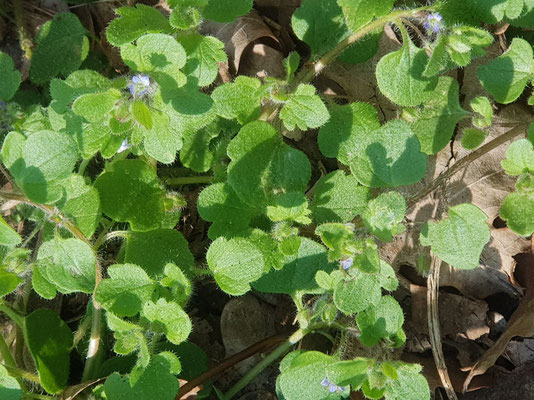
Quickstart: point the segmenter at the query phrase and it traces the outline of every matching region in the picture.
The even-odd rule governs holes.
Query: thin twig
[[[425,197],[441,185],[448,179],[465,167],[477,159],[498,147],[502,144],[525,132],[529,124],[522,124],[510,130],[504,134],[494,139],[461,159],[445,172],[440,175],[428,185],[412,197],[407,200],[407,207],[408,209],[412,207],[423,198]]]
[[[439,287],[439,277],[441,261],[432,255],[432,272],[427,279],[427,310],[428,326],[433,355],[437,370],[442,384],[450,400],[458,400],[447,369],[445,361],[442,347],[440,330],[438,301]]]

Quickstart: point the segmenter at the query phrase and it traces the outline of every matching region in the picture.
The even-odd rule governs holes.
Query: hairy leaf
[[[500,213],[501,217],[505,220],[509,228],[516,233],[522,236],[528,236],[534,233],[534,194],[531,192],[515,192],[507,195],[504,199],[501,206]]]
[[[248,13],[252,8],[253,4],[253,0],[228,0],[224,2],[217,0],[208,0],[203,12],[204,17],[219,22],[232,22],[238,17]]]
[[[404,231],[405,227],[402,223],[406,212],[406,202],[403,196],[397,192],[393,191],[379,195],[377,198],[370,201],[367,208],[362,214],[362,218],[366,226],[372,234],[381,240],[388,242],[392,241],[394,236]]]
[[[215,108],[218,115],[227,119],[232,119],[236,118],[240,123],[244,124],[257,118],[259,114],[263,92],[261,88],[261,83],[258,79],[240,75],[237,77],[233,83],[226,83],[215,88],[211,96],[215,104]]]
[[[18,245],[22,240],[19,234],[7,224],[5,220],[0,216],[0,245],[7,246],[9,247]]]
[[[227,61],[227,56],[224,50],[224,44],[216,38],[211,36],[204,36],[194,33],[195,34],[182,35],[178,38],[178,42],[183,46],[187,54],[187,62],[183,71],[190,77],[195,77],[198,81],[198,85],[202,87],[208,86],[214,82],[218,73],[218,63]]]
[[[167,302],[164,298],[160,298],[156,303],[149,301],[143,307],[143,314],[152,324],[153,329],[156,331],[162,331],[170,342],[177,345],[185,341],[191,332],[192,326],[190,319],[183,309],[176,302]]]
[[[402,325],[404,321],[404,316],[402,308],[396,300],[390,296],[385,296],[380,299],[379,303],[358,314],[356,320],[361,333],[360,340],[367,346],[375,346],[382,339],[390,338],[393,340],[402,329]]]
[[[356,31],[366,24],[372,21],[373,17],[379,17],[389,13],[393,6],[395,0],[380,0],[376,1],[360,0],[338,0],[338,3],[341,7],[346,18],[347,24],[353,31]]]
[[[11,99],[18,89],[21,82],[21,76],[19,72],[14,68],[14,63],[11,57],[4,53],[0,51],[0,76],[2,76],[2,80],[0,82],[0,101],[7,101]]]
[[[288,100],[283,106],[280,112],[280,117],[284,123],[285,127],[289,130],[293,130],[297,127],[302,130],[318,128],[326,123],[330,116],[326,107],[320,98],[316,93],[315,87],[307,84],[300,84],[297,88],[295,92],[290,94]]]
[[[526,172],[534,173],[534,145],[527,139],[521,139],[512,143],[508,148],[506,152],[506,159],[500,162],[508,175],[516,176]]]

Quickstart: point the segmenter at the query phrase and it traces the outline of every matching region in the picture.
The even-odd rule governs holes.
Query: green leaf
[[[165,276],[160,282],[162,286],[170,288],[174,299],[177,303],[182,304],[186,303],[191,295],[192,288],[190,280],[188,279],[179,267],[174,264],[170,263],[166,265],[164,270]]]
[[[378,304],[381,298],[381,286],[378,277],[374,274],[368,274],[357,270],[355,275],[339,282],[335,288],[333,300],[337,308],[341,311],[346,314],[358,313],[366,309],[371,306]]]
[[[360,185],[353,175],[347,175],[341,170],[337,170],[321,178],[316,184],[314,198],[310,208],[313,212],[314,220],[319,224],[327,222],[349,222],[353,220],[355,216],[362,213],[371,197],[369,189]]]
[[[448,40],[448,36],[444,35],[439,35],[435,41],[435,42],[429,44],[429,49],[432,52],[429,59],[422,76],[429,78],[438,74],[446,69],[449,63],[449,57],[447,51]]]
[[[423,246],[431,246],[432,252],[438,257],[452,266],[464,269],[471,269],[476,268],[479,264],[479,259],[483,249],[490,239],[490,230],[486,222],[488,217],[484,212],[474,205],[465,203],[455,206],[449,208],[449,217],[437,223],[430,222],[425,225],[420,236],[420,241]]]
[[[391,120],[380,128],[364,136],[360,136],[360,141],[352,153],[352,157],[349,165],[353,174],[360,183],[368,187],[397,187],[417,183],[426,173],[427,156],[420,151],[420,145],[416,136],[405,122],[398,120]]]
[[[211,168],[215,160],[215,149],[211,146],[213,139],[219,136],[221,132],[220,125],[216,122],[195,132],[189,132],[184,135],[183,140],[183,145],[180,151],[180,160],[186,167],[191,169],[196,172],[206,172]]]
[[[353,227],[347,224],[335,223],[325,223],[317,227],[315,232],[321,239],[326,246],[330,249],[329,256],[329,260],[339,260],[347,256],[352,256],[352,245],[355,241]]]
[[[218,73],[218,63],[227,61],[227,56],[224,50],[224,44],[216,38],[211,36],[205,36],[195,33],[192,34],[182,35],[178,38],[178,42],[183,46],[187,54],[187,62],[183,71],[190,77],[197,78],[199,87],[208,86],[214,82]]]
[[[293,191],[298,192],[305,192],[311,173],[309,160],[305,154],[285,144],[282,138],[270,124],[261,121],[257,121],[245,125],[229,144],[227,149],[231,162],[228,168],[228,183],[243,202],[257,209],[263,209],[274,194]]]
[[[343,12],[335,0],[303,0],[299,8],[293,14],[291,20],[291,25],[297,37],[309,45],[314,56],[321,56],[334,47],[340,41],[350,33],[345,23]]]
[[[307,351],[294,356],[287,367],[281,373],[278,377],[277,382],[284,397],[283,398],[289,400],[332,400],[339,399],[340,395],[336,393],[332,394],[321,383],[326,376],[326,368],[336,360],[332,357],[317,351]]]
[[[142,370],[140,375],[134,382],[126,376],[122,377],[116,372],[107,378],[104,387],[105,394],[108,400],[126,400],[134,398],[138,400],[151,400],[155,399],[162,400],[174,400],[177,394],[180,386],[174,374],[175,369],[167,357],[160,355],[155,355],[147,367]]]
[[[143,143],[147,154],[163,164],[170,164],[174,162],[176,158],[176,153],[181,147],[182,143],[177,133],[170,125],[169,116],[164,112],[152,108],[151,114],[153,125],[149,131],[144,132],[145,139]]]
[[[428,58],[425,51],[415,46],[407,34],[403,34],[404,42],[403,46],[400,50],[386,54],[379,61],[376,68],[376,76],[379,89],[387,98],[398,105],[409,107],[418,106],[424,102],[424,95],[425,91],[431,90],[437,85],[437,77],[427,78],[423,76]]]
[[[243,203],[227,183],[217,183],[207,187],[200,193],[197,204],[198,212],[203,219],[212,223],[208,235],[211,239],[215,239],[220,236],[231,236],[241,232],[247,229],[252,218],[255,213],[251,207]]]
[[[39,131],[32,134],[26,139],[17,132],[7,136],[2,150],[3,161],[13,175],[17,184],[22,187],[29,199],[38,203],[49,203],[59,200],[63,194],[63,189],[60,185],[59,181],[69,176],[78,158],[77,145],[69,135],[52,131]]]
[[[173,11],[169,17],[169,22],[172,27],[181,30],[186,30],[194,28],[198,26],[201,20],[200,12],[198,8],[193,6],[183,5],[185,6],[178,6],[173,9]]]
[[[0,298],[14,291],[22,281],[15,273],[9,272],[0,267]],[[1,386],[2,384],[0,380],[0,395],[1,393]]]
[[[171,33],[171,28],[167,19],[155,8],[141,4],[137,4],[136,8],[132,7],[119,7],[114,12],[121,17],[112,20],[107,30],[106,35],[109,43],[115,46],[121,46],[125,44],[130,43],[136,40],[146,33]]]
[[[87,31],[82,25],[76,15],[71,13],[59,13],[54,16],[54,19],[45,23],[42,27],[36,39],[36,46],[33,51],[30,70],[30,78],[33,83],[38,84],[43,84],[58,76],[65,76],[79,68],[82,62],[87,56],[89,49],[89,43],[86,36]]]
[[[344,164],[348,165],[353,156],[353,149],[358,146],[362,136],[366,136],[376,129],[380,128],[380,124],[376,108],[369,104],[358,102],[354,102],[347,105],[339,106],[333,106],[331,109],[331,119],[319,129],[318,140],[319,147],[324,156],[337,159]]]
[[[56,287],[51,283],[45,279],[42,273],[42,268],[39,268],[34,265],[32,277],[32,286],[34,291],[40,296],[46,299],[50,300],[56,297],[57,293]]]
[[[367,346],[371,347],[376,345],[380,340],[388,338],[394,338],[401,329],[404,321],[404,314],[402,309],[398,302],[391,296],[385,296],[381,298],[379,303],[358,314],[356,320],[361,333],[360,340]]]
[[[117,102],[122,96],[119,90],[111,88],[104,92],[85,94],[77,98],[72,105],[72,109],[74,113],[85,118],[88,122],[98,122],[109,118],[109,114]]]
[[[147,274],[141,267],[131,264],[116,264],[109,267],[107,271],[110,278],[104,280],[99,284],[95,294],[95,300],[102,305],[103,308],[119,316],[134,316],[141,310],[142,305],[148,301],[154,289],[154,284]]]
[[[102,210],[108,216],[119,222],[130,222],[133,230],[145,231],[157,228],[165,215],[164,202],[165,193],[154,170],[142,161],[130,159],[117,161],[109,166],[109,169],[97,178],[95,185],[100,195]]]
[[[74,292],[92,293],[95,285],[95,264],[96,260],[93,251],[89,245],[76,238],[63,239],[58,236],[53,239],[43,243],[39,249],[36,267],[45,280],[54,285],[55,289],[63,293],[68,294]]]
[[[70,372],[70,359],[69,355],[73,340],[73,336],[71,331],[67,325],[59,316],[55,311],[48,308],[40,308],[24,318],[24,336],[26,345],[35,362],[41,385],[47,392],[53,394],[58,393],[67,385]]]
[[[244,294],[250,290],[250,283],[261,277],[264,271],[265,262],[261,251],[253,244],[248,240],[244,238],[233,238],[228,240],[224,238],[220,237],[211,244],[206,256],[207,261],[217,283],[225,293],[237,296]]]
[[[526,172],[534,173],[534,145],[527,139],[521,139],[512,143],[508,148],[506,152],[506,159],[500,162],[508,175],[516,176]]]
[[[520,96],[528,82],[532,79],[534,65],[533,60],[533,52],[531,44],[522,38],[514,38],[508,50],[503,54],[486,65],[480,66],[478,70],[478,76],[483,86],[495,99],[498,103],[507,104],[513,102]]]
[[[366,379],[367,381],[369,364],[368,360],[364,358],[359,357],[352,360],[345,360],[336,362],[328,366],[326,372],[327,379],[331,382],[339,386],[345,386],[350,385],[353,391],[357,390]]]
[[[148,130],[152,129],[153,123],[152,115],[149,108],[144,102],[140,100],[135,100],[132,106],[132,114],[136,121],[142,125]]]
[[[395,0],[366,1],[368,0],[337,0],[338,3],[341,7],[346,18],[347,24],[353,31],[356,31],[366,24],[372,21],[374,17],[379,17],[388,14],[391,10]]]
[[[253,0],[228,0],[224,2],[220,2],[219,0],[208,0],[206,5],[202,13],[205,18],[218,22],[232,22],[237,18],[249,12],[252,8],[253,4]]]
[[[494,24],[501,21],[504,17],[504,14],[507,7],[508,0],[471,0],[470,5],[472,9],[471,13],[472,12],[485,22],[489,24]]]
[[[301,60],[299,53],[295,51],[293,51],[289,53],[289,54],[283,61],[284,68],[286,71],[286,82],[291,83],[293,80],[296,72],[300,64],[300,60]]]
[[[436,154],[448,145],[453,135],[457,123],[468,115],[468,112],[462,109],[459,103],[459,86],[455,79],[448,77],[440,77],[437,85],[433,92],[426,92],[426,100],[423,105],[423,108],[417,108],[405,110],[403,114],[421,143],[421,151],[427,154]]]
[[[121,46],[121,55],[125,63],[135,71],[147,73],[159,84],[162,92],[170,92],[184,86],[187,80],[186,76],[179,70],[185,66],[187,57],[184,48],[172,36],[158,33],[149,33],[138,38],[135,45],[128,43]]]
[[[181,306],[174,302],[167,302],[164,298],[160,298],[156,303],[150,301],[143,305],[143,314],[152,324],[152,328],[157,332],[163,332],[170,342],[177,345],[185,341],[191,332],[192,326],[190,319]]]
[[[141,266],[152,278],[159,277],[163,275],[165,267],[168,263],[173,263],[185,272],[189,272],[194,265],[194,258],[188,246],[188,242],[181,233],[173,229],[157,229],[145,232],[130,232],[127,237],[126,251],[125,256],[125,262]]]
[[[22,391],[16,379],[10,376],[8,372],[3,365],[0,364],[0,397],[4,400],[21,400],[22,396]]]
[[[232,119],[236,118],[242,124],[255,120],[259,115],[263,93],[259,79],[249,77],[241,75],[235,79],[234,83],[226,83],[219,86],[214,90],[211,96],[215,104],[217,115],[227,119]]]
[[[0,245],[7,246],[9,247],[18,245],[22,240],[19,234],[9,226],[0,215]]]
[[[463,135],[461,139],[461,146],[468,150],[473,150],[479,147],[483,143],[486,138],[488,134],[481,130],[472,128],[468,128],[463,131]]]
[[[294,192],[290,192],[281,194],[274,197],[274,206],[267,206],[267,215],[272,222],[293,221],[304,225],[311,223],[311,220],[308,215],[312,212],[308,208],[308,204],[307,199],[304,193]]]
[[[266,293],[277,293],[294,294],[297,292],[312,293],[316,293],[320,292],[320,288],[315,280],[315,276],[318,271],[330,272],[337,266],[328,261],[327,252],[325,247],[307,238],[302,238],[297,254],[286,257],[284,266],[279,270],[272,270],[252,284],[253,288],[258,291]]]
[[[289,130],[294,130],[296,126],[302,130],[318,128],[326,123],[330,116],[326,107],[320,98],[316,93],[316,89],[312,85],[306,84],[300,84],[297,88],[295,92],[290,94],[289,98],[280,111],[280,117],[284,123],[284,126]]]
[[[100,201],[98,191],[93,187],[86,184],[84,178],[79,175],[72,174],[68,179],[63,182],[66,194],[66,201],[58,206],[62,213],[79,227],[82,232],[86,237],[90,238],[97,228],[101,213],[100,208]]]
[[[492,105],[487,97],[480,96],[471,100],[470,104],[472,109],[482,117],[473,117],[473,121],[475,125],[479,128],[484,128],[489,127],[492,123],[494,115]]]
[[[386,386],[385,396],[386,400],[430,400],[431,396],[429,387],[427,381],[421,372],[421,366],[414,364],[408,364],[400,363],[395,365],[397,370],[398,380],[390,380]]]
[[[381,240],[387,242],[391,242],[394,236],[402,232],[406,229],[402,223],[406,212],[406,202],[403,196],[395,191],[381,194],[376,198],[370,201],[367,208],[362,215],[365,225],[371,233]]]
[[[534,196],[532,193],[524,192],[515,192],[507,195],[503,200],[500,211],[500,215],[506,222],[508,227],[517,234],[523,236],[528,236],[534,233]]]
[[[4,77],[0,83],[0,101],[7,101],[11,99],[14,95],[18,89],[21,82],[21,76],[19,72],[14,68],[14,63],[11,57],[4,53],[0,51],[0,76]]]

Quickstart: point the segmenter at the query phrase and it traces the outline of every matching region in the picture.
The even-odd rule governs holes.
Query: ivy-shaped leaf
[[[277,293],[294,294],[298,292],[311,293],[317,293],[321,290],[315,280],[315,276],[318,271],[324,271],[329,274],[336,266],[336,265],[328,261],[327,252],[325,247],[307,238],[302,238],[297,254],[286,257],[284,265],[280,270],[273,270],[256,281],[252,285],[255,290],[266,293]]]
[[[90,238],[97,228],[101,213],[100,210],[100,200],[97,190],[93,187],[86,184],[83,177],[79,175],[72,174],[63,184],[65,189],[66,195],[65,202],[57,205],[62,213],[79,227],[86,237]]]
[[[150,301],[143,306],[143,314],[152,324],[154,331],[162,331],[170,342],[177,345],[185,341],[191,332],[192,326],[190,319],[183,309],[176,302],[167,302],[164,298],[160,298],[156,303]]]
[[[403,39],[404,43],[401,49],[387,54],[381,58],[376,67],[376,76],[379,89],[387,98],[397,105],[409,107],[417,106],[423,103],[425,91],[432,90],[437,84],[437,77],[427,78],[423,76],[428,58],[424,50],[417,48],[408,35],[403,33]]]
[[[32,55],[30,71],[30,79],[36,84],[43,84],[58,76],[65,76],[79,68],[82,62],[87,56],[89,49],[89,43],[86,36],[87,31],[82,25],[76,15],[72,13],[59,13],[54,16],[54,19],[45,23],[42,27],[36,39],[36,45]]]
[[[60,318],[56,311],[48,308],[40,308],[25,317],[23,330],[25,341],[32,356],[35,362],[41,385],[47,392],[52,394],[59,393],[67,384],[70,372],[70,359],[69,355],[73,340],[72,332],[65,322]]]
[[[236,118],[240,123],[244,124],[256,119],[259,115],[263,93],[259,79],[249,77],[241,75],[237,77],[233,83],[226,83],[215,88],[211,96],[215,104],[216,111],[219,116],[228,119],[232,119]]]
[[[468,115],[468,112],[462,109],[459,103],[459,86],[455,79],[448,77],[440,77],[435,90],[426,94],[426,100],[421,109],[417,108],[404,110],[403,115],[411,127],[421,143],[421,151],[427,154],[435,154],[447,146],[453,135],[457,123]]]
[[[311,170],[308,158],[304,153],[292,148],[283,142],[282,138],[270,124],[261,121],[257,121],[245,125],[229,144],[227,149],[231,162],[228,168],[228,183],[243,202],[257,209],[262,210],[274,194],[293,191],[304,192],[311,174]]]
[[[111,88],[104,92],[85,94],[77,98],[72,105],[72,109],[74,113],[84,118],[90,122],[98,122],[108,118],[110,112],[117,102],[122,96],[119,90]]]
[[[128,43],[121,46],[121,55],[125,63],[134,70],[140,72],[149,73],[158,83],[162,92],[170,92],[185,85],[187,79],[180,69],[185,66],[187,57],[184,48],[172,36],[159,33],[150,33],[144,35],[137,39],[135,45]]]
[[[139,400],[150,400],[154,399],[163,400],[173,400],[177,395],[180,385],[175,375],[178,373],[168,358],[158,353],[140,373],[136,380],[132,381],[132,377],[124,376],[123,378],[119,373],[115,372],[107,378],[104,385],[104,389],[107,399],[112,400],[125,400],[135,398]]]
[[[109,267],[107,271],[110,278],[101,281],[97,288],[95,295],[95,300],[102,305],[103,308],[119,316],[133,316],[140,312],[143,304],[149,300],[154,288],[154,284],[147,274],[141,267],[131,264],[116,264]]]
[[[244,231],[248,228],[250,221],[255,213],[251,207],[242,202],[230,186],[226,183],[217,183],[207,187],[200,193],[197,204],[199,214],[203,219],[212,223],[207,235],[213,240],[220,236],[225,236],[230,237]]]
[[[534,67],[533,56],[533,52],[531,44],[525,40],[520,38],[514,38],[508,50],[499,57],[491,61],[487,64],[479,67],[478,72],[478,76],[483,86],[495,99],[498,103],[507,104],[513,102],[520,96],[528,82],[532,79]]]
[[[405,336],[401,333],[404,320],[404,314],[402,309],[398,302],[391,296],[383,296],[378,304],[358,314],[356,320],[361,333],[360,340],[367,346],[371,347],[376,345],[381,340],[387,338],[395,342],[395,338],[399,336]]]
[[[56,290],[66,294],[77,292],[92,293],[95,285],[95,264],[96,260],[93,251],[89,245],[76,238],[62,239],[60,236],[55,238],[42,244],[39,249],[36,268],[44,279],[54,286]]]
[[[327,222],[349,222],[353,220],[355,216],[362,213],[371,197],[369,189],[360,185],[353,175],[347,175],[341,170],[337,170],[321,178],[316,184],[314,198],[310,207],[313,213],[314,219],[319,224]]]
[[[112,20],[106,32],[107,41],[115,46],[121,46],[125,44],[130,43],[136,40],[146,33],[169,33],[172,31],[168,21],[156,8],[141,4],[137,4],[136,7],[119,7],[114,12],[121,17]]]
[[[157,228],[165,215],[164,202],[165,193],[154,170],[141,160],[120,160],[110,165],[108,170],[98,177],[95,182],[95,186],[100,195],[102,210],[108,216],[119,222],[130,222],[133,230],[145,231]]]
[[[253,0],[228,0],[223,3],[218,0],[208,0],[206,5],[202,13],[205,18],[218,22],[232,22],[238,17],[248,13],[252,8],[253,4]]]
[[[233,238],[228,240],[224,238],[220,237],[211,244],[206,256],[207,261],[217,283],[225,293],[237,296],[244,294],[250,290],[250,284],[262,276],[265,264],[264,258],[260,250],[248,240],[244,238]]]
[[[526,172],[534,173],[534,145],[527,139],[521,139],[512,143],[508,148],[506,152],[506,159],[500,162],[502,166],[508,175],[516,176]]]
[[[405,227],[402,223],[406,212],[406,202],[403,196],[397,192],[394,191],[386,193],[380,194],[377,198],[370,201],[367,208],[362,214],[362,218],[366,226],[372,234],[381,240],[387,242],[391,242],[394,236],[404,231]]]
[[[188,242],[179,231],[172,229],[157,229],[144,232],[130,232],[127,237],[126,251],[125,256],[125,262],[141,266],[151,277],[161,277],[167,264],[173,263],[185,272],[189,272],[194,265],[194,257],[189,249]]]
[[[479,259],[483,249],[490,239],[490,229],[486,222],[487,216],[484,212],[474,205],[465,203],[454,206],[449,208],[449,217],[437,223],[430,222],[425,225],[420,236],[420,241],[423,246],[431,246],[432,252],[438,257],[452,266],[464,269],[471,269],[475,268],[480,264]]]
[[[357,146],[349,156],[352,156],[349,165],[353,174],[360,183],[368,187],[397,187],[417,183],[426,173],[427,156],[420,151],[420,145],[418,139],[410,128],[405,122],[398,120],[391,120],[380,128],[364,136],[360,136],[360,141]]]
[[[318,128],[326,123],[330,116],[326,107],[320,98],[316,93],[316,89],[312,85],[304,84],[300,84],[297,88],[295,92],[290,94],[289,98],[280,111],[280,117],[284,123],[284,126],[289,130],[293,130],[297,127],[302,130]]]
[[[308,208],[308,203],[304,193],[294,192],[289,192],[275,196],[273,200],[274,205],[267,206],[267,215],[272,222],[293,221],[302,224],[308,224],[312,222],[308,215],[312,212]]]
[[[185,66],[184,71],[188,76],[196,78],[200,87],[208,86],[214,82],[218,73],[218,63],[227,61],[227,56],[224,50],[224,44],[216,38],[211,36],[205,36],[194,33],[195,34],[183,35],[178,38],[178,42],[183,46],[187,54],[187,62]]]
[[[346,18],[347,24],[353,31],[356,31],[366,24],[372,21],[373,17],[379,17],[389,13],[393,6],[395,0],[366,1],[368,0],[338,0],[338,3],[341,7]]]
[[[19,234],[12,228],[8,225],[4,219],[0,215],[0,245],[7,246],[9,247],[18,245],[22,240]]]
[[[3,78],[0,82],[0,101],[7,101],[11,99],[18,89],[21,82],[21,76],[19,72],[14,68],[14,63],[11,57],[4,53],[0,51],[0,74]]]

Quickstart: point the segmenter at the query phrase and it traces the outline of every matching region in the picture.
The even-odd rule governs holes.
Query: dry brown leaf
[[[215,36],[225,44],[225,50],[229,57],[230,65],[232,73],[239,73],[242,60],[246,49],[250,46],[255,44],[262,43],[276,49],[281,50],[281,46],[279,41],[262,19],[257,12],[252,11],[248,14],[239,18],[234,22],[225,24],[207,21],[202,24],[202,33]]]
[[[485,302],[445,292],[440,292],[439,299],[440,328],[442,337],[448,336],[453,339],[457,337],[474,340],[490,332],[490,330],[486,323],[486,314],[488,310],[488,306]],[[427,288],[416,285],[410,285],[410,289],[412,304],[412,322],[413,326],[418,333],[428,334],[427,319]]]

